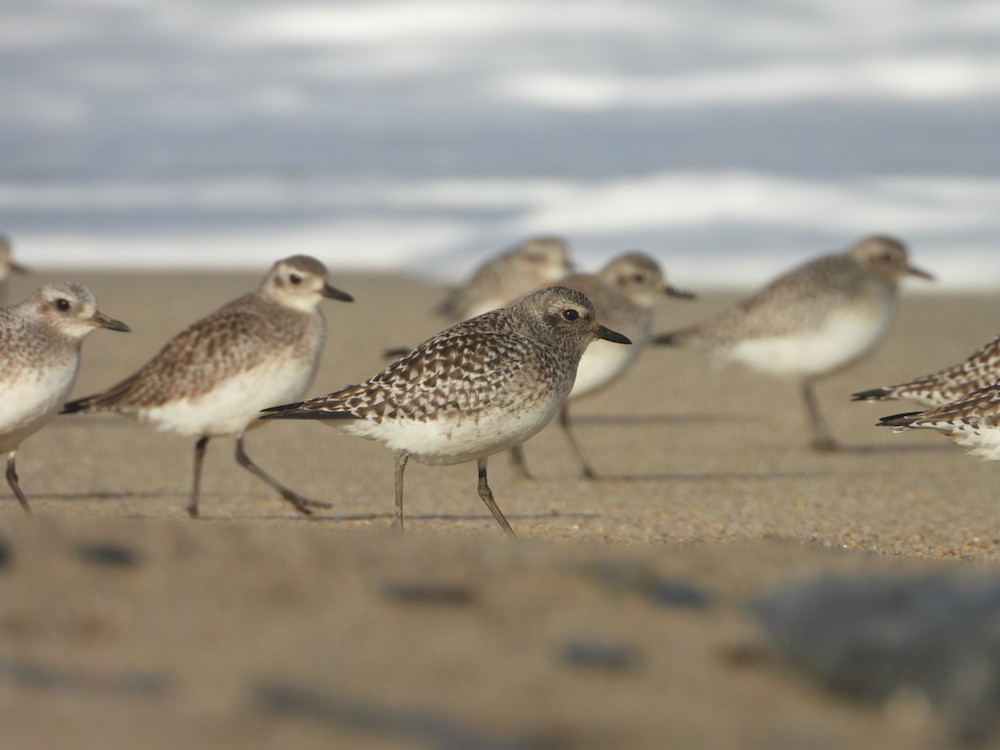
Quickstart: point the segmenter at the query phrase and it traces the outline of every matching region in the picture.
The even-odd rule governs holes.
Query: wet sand
[[[525,446],[536,482],[514,481],[503,455],[490,460],[490,485],[521,541],[507,541],[475,493],[475,465],[408,468],[406,536],[392,535],[392,455],[382,447],[313,423],[270,423],[248,436],[247,451],[261,466],[303,494],[334,504],[314,518],[303,518],[234,462],[232,440],[211,441],[205,467],[201,521],[185,518],[194,442],[116,417],[63,417],[22,445],[17,468],[36,515],[27,519],[10,497],[0,514],[0,746],[14,748],[480,747],[493,748],[743,748],[936,747],[944,725],[912,700],[875,707],[827,692],[790,669],[769,645],[747,604],[780,584],[827,572],[873,574],[966,569],[993,572],[1000,554],[995,465],[980,463],[936,434],[897,434],[873,426],[878,416],[912,409],[911,404],[851,404],[850,392],[906,379],[959,360],[997,332],[1000,302],[995,295],[914,295],[910,286],[885,345],[873,357],[819,385],[819,398],[843,450],[825,455],[808,450],[804,415],[795,386],[735,367],[718,369],[700,352],[650,349],[622,382],[574,406],[579,440],[602,478],[582,481],[562,436],[553,425]],[[97,331],[87,342],[75,395],[85,395],[131,372],[188,322],[257,284],[255,275],[119,274],[57,271],[43,277],[82,280],[98,294],[103,311],[132,325],[132,335]],[[419,342],[443,326],[430,311],[443,292],[432,284],[396,276],[334,274],[333,282],[356,296],[356,304],[326,303],[328,347],[311,396],[363,379],[380,369],[383,348]],[[692,303],[665,300],[659,315],[662,330],[706,317],[735,298],[719,291]],[[705,602],[663,601],[649,595],[648,580],[694,589]],[[43,279],[38,273],[11,290],[17,300]]]

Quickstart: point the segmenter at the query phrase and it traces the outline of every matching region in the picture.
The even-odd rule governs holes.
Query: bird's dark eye
[[[644,280],[644,275],[640,273],[637,273],[633,275],[632,280],[637,283],[642,283]]]
[[[302,281],[302,277],[299,275],[294,273],[289,276],[289,281],[294,285],[299,285]]]
[[[62,298],[57,298],[54,303],[55,307],[60,311],[64,312],[69,310],[71,308],[71,304],[68,299]]]
[[[580,317],[580,313],[575,309],[570,308],[563,311],[562,315],[565,320],[570,321],[576,321]]]

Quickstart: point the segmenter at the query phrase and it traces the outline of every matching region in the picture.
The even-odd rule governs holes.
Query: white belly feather
[[[4,383],[0,406],[0,451],[5,452],[16,449],[20,442],[43,427],[49,420],[53,418],[66,400],[76,378],[79,362],[79,356],[71,356],[61,363],[56,363],[41,370],[24,371],[18,376]]]
[[[421,462],[431,464],[455,464],[477,459],[503,451],[526,440],[541,430],[557,412],[562,398],[549,398],[535,407],[520,411],[485,410],[479,415],[464,413],[454,418],[439,417],[426,421],[406,419],[387,420],[381,423],[363,419],[327,422],[349,434],[380,441],[393,451],[405,451]]]
[[[179,399],[147,410],[139,416],[142,420],[153,423],[158,429],[172,431],[184,435],[202,435],[209,436],[238,435],[262,423],[257,422],[262,409],[296,400],[302,397],[312,380],[315,370],[313,363],[299,359],[272,359],[255,368],[220,382],[209,392],[190,399]]]
[[[821,327],[794,335],[744,340],[725,351],[723,355],[761,371],[779,375],[808,376],[825,374],[844,367],[871,351],[883,336],[892,318],[892,308],[887,308],[881,316],[845,311],[831,314]]]

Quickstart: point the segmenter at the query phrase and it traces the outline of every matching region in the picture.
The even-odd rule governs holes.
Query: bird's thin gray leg
[[[810,425],[813,435],[811,446],[814,450],[821,451],[835,450],[837,445],[830,435],[824,419],[818,407],[813,387],[813,379],[805,378],[802,382],[802,394],[810,420]]]
[[[478,474],[478,491],[481,498],[505,532],[511,536],[517,536],[503,514],[497,505],[487,481],[487,458],[484,457],[477,460]]]
[[[533,480],[534,477],[527,467],[524,455],[523,444],[518,444],[509,449],[509,453],[512,471],[516,478],[522,480]]]
[[[305,515],[312,515],[311,507],[326,508],[332,507],[330,503],[312,500],[303,497],[285,486],[271,476],[253,462],[246,453],[244,447],[244,436],[237,437],[235,456],[238,463],[279,492],[282,498],[288,502],[299,512]]]
[[[20,487],[15,465],[15,459],[16,451],[12,451],[8,453],[6,473],[6,478],[10,486],[18,500],[23,510],[28,513],[32,512],[28,502]]]
[[[210,438],[207,436],[203,436],[196,442],[194,458],[194,471],[192,492],[190,501],[187,507],[187,512],[191,518],[197,518],[199,515],[199,502],[202,468],[206,448]]]
[[[584,477],[588,479],[594,479],[597,475],[588,464],[578,443],[570,427],[569,412],[568,404],[565,401],[560,408],[559,417],[559,423],[562,428],[573,453],[577,459]]]
[[[393,524],[393,528],[402,532],[404,527],[403,495],[404,472],[410,454],[405,451],[398,451],[395,455],[395,512]]]

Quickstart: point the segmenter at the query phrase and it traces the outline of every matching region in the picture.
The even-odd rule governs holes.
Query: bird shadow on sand
[[[92,492],[48,493],[38,493],[32,494],[30,499],[37,500],[73,501],[78,500],[112,500],[138,498],[185,499],[190,496],[186,493],[177,493],[146,491],[94,491]]]
[[[827,451],[815,451],[818,456],[828,455],[832,456],[856,454],[889,453],[940,453],[955,452],[955,447],[946,442],[921,444],[901,442],[897,444],[838,444],[835,449]]]
[[[765,481],[779,479],[795,480],[830,476],[834,476],[836,472],[814,471],[804,472],[711,472],[689,473],[657,473],[599,474],[591,479],[577,478],[582,482],[619,481],[658,481],[671,482],[694,481],[744,481],[761,480]],[[539,481],[566,481],[567,477],[546,477]]]
[[[674,424],[678,425],[751,422],[760,421],[761,417],[750,415],[708,414],[640,414],[618,415],[579,415],[573,414],[570,418],[570,424],[574,427],[622,425],[621,426],[660,425],[669,425]]]

